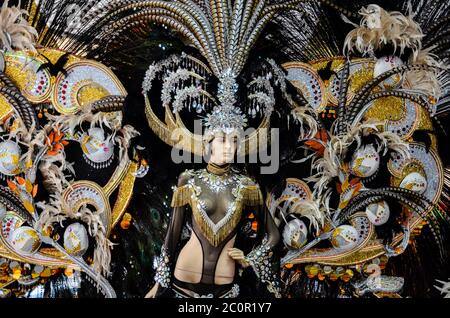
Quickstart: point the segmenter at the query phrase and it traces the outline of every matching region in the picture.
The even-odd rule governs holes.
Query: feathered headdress
[[[267,23],[282,9],[292,8],[303,0],[291,1],[285,4],[275,4],[270,1],[238,0],[233,4],[229,1],[184,1],[175,0],[171,1],[149,1],[138,3],[122,3],[114,4],[119,10],[113,12],[121,15],[131,11],[136,12],[116,21],[111,25],[104,28],[105,32],[101,37],[111,36],[115,38],[133,25],[129,22],[135,19],[147,22],[156,22],[170,27],[182,35],[190,44],[196,48],[207,61],[207,65],[196,58],[185,54],[172,56],[165,60],[150,65],[143,83],[143,92],[147,102],[146,113],[151,127],[160,138],[170,145],[174,145],[198,154],[201,149],[202,138],[190,133],[184,126],[179,114],[183,109],[194,110],[203,115],[204,125],[209,134],[219,131],[227,133],[245,128],[247,124],[247,119],[243,112],[245,106],[250,116],[262,115],[263,119],[258,130],[249,135],[243,142],[248,146],[243,148],[250,152],[249,146],[255,145],[263,128],[268,128],[268,119],[273,111],[275,104],[274,88],[279,87],[286,98],[284,72],[272,61],[263,61],[260,70],[252,76],[252,80],[247,82],[245,88],[241,87],[238,79],[247,62],[250,51]],[[165,124],[158,118],[150,105],[148,94],[154,85],[155,80],[162,82],[161,101],[165,110]],[[238,96],[241,89],[247,89],[245,100],[240,100]],[[181,136],[173,137],[172,132],[177,128],[181,128]]]

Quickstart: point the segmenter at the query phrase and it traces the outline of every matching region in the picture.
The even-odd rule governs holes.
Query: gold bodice
[[[257,206],[263,204],[263,197],[258,185],[248,177],[238,174],[231,170],[221,175],[214,174],[205,169],[199,170],[186,170],[181,177],[184,181],[184,184],[174,188],[174,192],[171,205],[173,207],[181,207],[189,204],[192,210],[193,219],[197,224],[202,232],[203,236],[214,246],[218,246],[236,227],[241,219],[243,208],[246,206]]]

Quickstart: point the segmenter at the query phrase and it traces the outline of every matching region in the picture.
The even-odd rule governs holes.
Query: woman
[[[276,277],[271,268],[270,256],[272,250],[279,240],[278,230],[267,210],[263,212],[265,220],[264,232],[265,236],[260,245],[245,256],[243,251],[235,247],[236,239],[244,208],[248,207],[262,211],[263,199],[259,186],[246,177],[230,169],[230,164],[236,155],[238,135],[221,131],[214,134],[208,145],[210,152],[210,159],[206,169],[198,170],[188,170],[181,174],[175,189],[171,205],[174,209],[161,255],[155,262],[156,272],[155,279],[156,283],[146,297],[164,296],[169,291],[173,292],[175,297],[219,297],[227,298],[238,297],[240,287],[235,283],[236,271],[236,263],[244,269],[251,265],[262,282],[266,283],[269,290],[278,296],[279,289]],[[177,255],[175,254],[185,220],[187,204],[191,207],[192,224],[190,238]]]

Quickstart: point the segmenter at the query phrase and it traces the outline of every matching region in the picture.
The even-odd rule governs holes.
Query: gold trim
[[[126,90],[113,72],[107,67],[101,63],[90,60],[81,60],[83,61],[76,62],[70,65],[66,70],[69,73],[73,69],[80,66],[90,66],[98,69],[106,74],[113,81],[117,88],[120,92],[120,94],[126,96],[127,94]],[[77,105],[68,109],[58,103],[58,83],[65,79],[65,75],[61,73],[57,77],[51,91],[51,100],[53,105],[58,112],[62,114],[73,114],[81,110],[81,105]],[[108,95],[113,93],[108,91]],[[97,83],[101,85],[103,83]]]
[[[4,288],[16,281],[17,280],[10,276],[7,276],[7,280],[5,282],[1,283],[0,284],[0,289]]]
[[[249,185],[249,186],[245,186],[242,190],[243,190],[243,202],[245,206],[252,206],[250,207],[258,206],[262,205],[264,202],[262,193],[258,185]]]
[[[309,200],[311,199],[312,195],[311,191],[308,185],[303,181],[299,179],[295,178],[287,178],[285,179],[286,183],[286,188],[291,184],[299,188],[301,188],[305,191],[306,195],[306,199]],[[276,203],[276,206],[280,206],[284,201],[288,200],[293,196],[289,195],[281,195],[276,201],[275,199]],[[269,208],[272,204],[275,204],[275,203],[272,203],[273,197],[269,195],[266,199],[266,204]]]
[[[117,198],[112,211],[111,224],[111,229],[115,226],[121,218],[129,204],[131,200],[133,192],[134,185],[136,177],[132,174],[137,171],[138,167],[137,163],[132,162],[128,167],[125,178],[122,180],[117,197]]]
[[[129,172],[132,165],[131,160],[127,159],[121,161],[108,182],[103,188],[103,192],[104,192],[106,197],[109,198],[119,185],[126,176],[128,172]]]
[[[363,242],[354,248],[350,250],[344,251],[338,254],[334,255],[327,255],[323,256],[319,255],[313,255],[316,253],[325,252],[333,249],[334,248],[322,249],[314,249],[308,250],[305,254],[300,256],[289,262],[293,264],[299,264],[312,262],[325,265],[354,265],[362,262],[366,260],[371,259],[380,255],[373,256],[370,250],[366,251],[366,248],[373,242],[373,238],[375,233],[374,225],[370,224],[369,233]],[[366,216],[365,212],[359,212],[355,214],[353,219],[357,217],[364,217]],[[384,252],[384,248],[381,244],[382,251],[382,255]]]
[[[6,97],[2,94],[0,94],[0,122],[1,122],[7,118],[14,112],[14,108],[13,107],[8,101]]]
[[[230,164],[228,164],[222,167],[212,162],[209,162],[206,168],[207,171],[213,174],[218,175],[222,175],[230,171]]]
[[[378,293],[374,293],[374,296],[378,298],[404,298],[402,297],[397,293],[380,292],[376,292]]]
[[[31,72],[35,78],[34,79],[34,83],[36,83],[37,77],[37,73],[29,63],[35,63],[40,66],[48,62],[42,58],[38,56],[34,56],[32,52],[24,50],[21,51],[11,52],[7,52],[5,55],[5,73],[20,90],[22,94],[26,99],[32,103],[42,103],[49,100],[51,95],[52,87],[52,79],[50,73],[46,70],[41,71],[45,74],[45,76],[48,80],[48,87],[44,94],[42,94],[38,97],[32,95],[26,88],[31,82],[29,77],[24,74],[25,69]],[[16,63],[22,66],[20,67],[12,67],[7,65],[12,63]],[[15,69],[19,72],[15,74],[10,72]],[[25,58],[25,61],[20,60]]]
[[[108,197],[105,194],[102,187],[101,187],[96,183],[92,181],[84,180],[80,180],[72,183],[70,185],[67,189],[65,189],[62,195],[62,199],[64,200],[64,203],[67,203],[67,199],[69,195],[73,192],[79,187],[85,186],[94,189],[101,196],[105,209],[98,214],[103,222],[106,229],[106,235],[108,236],[111,230],[111,209]],[[68,207],[72,209],[77,210],[83,205],[89,203],[93,205],[98,209],[99,208],[95,206],[95,202],[92,202],[89,198],[85,198],[82,200],[77,202],[77,206]]]
[[[309,64],[301,62],[293,61],[291,62],[287,62],[283,64],[282,65],[282,66],[285,70],[289,72],[289,70],[294,69],[302,69],[306,71],[311,73],[311,74],[315,79],[318,83],[322,94],[322,97],[319,106],[314,111],[318,113],[324,110],[326,106],[328,101],[327,98],[327,90],[325,84],[318,74],[316,70]],[[293,86],[299,90],[301,90],[302,89],[298,86],[292,81],[290,81]]]
[[[10,244],[6,240],[1,233],[0,238],[0,256],[13,260],[21,262],[41,265],[49,267],[63,267],[76,265],[70,261],[64,258],[53,258],[47,255],[42,254],[38,252],[35,254],[41,255],[44,259],[26,255],[22,255],[16,252]]]
[[[246,185],[239,187],[239,191],[234,203],[234,211],[227,222],[215,233],[203,216],[199,206],[200,203],[192,184],[187,184],[176,188],[172,198],[171,207],[181,207],[189,204],[191,208],[193,217],[195,221],[201,229],[202,233],[213,246],[217,246],[228,236],[241,220],[242,212],[244,206],[257,206],[263,204],[263,197],[258,185]]]
[[[165,124],[160,120],[153,111],[147,94],[144,94],[145,106],[145,112],[148,123],[152,131],[164,142],[170,146],[185,150],[199,156],[203,156],[203,137],[200,135],[194,134],[187,129],[181,119],[181,118],[177,112],[174,117],[169,106],[165,105]],[[265,116],[258,128],[240,142],[240,154],[251,154],[257,151],[260,143],[264,147],[266,147],[268,142],[268,135],[270,124],[269,117]]]
[[[239,222],[240,222],[243,208],[243,202],[240,198],[236,198],[234,210],[231,216],[227,222],[215,233],[211,227],[202,215],[198,205],[199,203],[197,197],[193,195],[190,203],[194,219],[201,229],[202,233],[213,246],[217,247],[235,228]]]
[[[381,242],[381,240],[371,238],[367,246],[356,252],[350,253],[346,253],[349,254],[345,256],[339,255],[320,259],[316,256],[307,257],[311,254],[318,251],[318,249],[312,249],[308,251],[301,257],[297,258],[289,263],[295,264],[310,263],[316,263],[324,265],[347,266],[354,265],[369,261],[375,258],[385,254],[384,246]],[[414,229],[420,224],[422,219],[420,217],[416,217],[411,223],[410,229]],[[403,237],[403,234],[399,234],[392,241],[391,245],[395,245],[402,241]]]
[[[181,207],[191,203],[191,197],[193,193],[191,191],[192,187],[188,184],[176,188],[172,196],[171,206],[172,208]]]

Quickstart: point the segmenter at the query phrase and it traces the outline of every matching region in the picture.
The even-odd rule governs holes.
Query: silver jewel
[[[154,258],[153,264],[153,268],[156,270],[155,277],[155,282],[159,283],[159,285],[165,288],[168,288],[170,284],[170,275],[171,277],[170,268],[170,261],[169,254],[167,248],[163,246],[161,249],[161,253],[160,256]]]
[[[268,289],[272,292],[278,297],[280,296],[280,290],[279,283],[275,274],[272,269],[270,261],[271,255],[271,249],[269,244],[267,234],[263,240],[261,244],[249,253],[245,258],[249,262],[258,278],[263,282],[268,284]]]
[[[226,174],[222,176],[217,175],[210,173],[205,169],[203,170],[202,170],[198,176],[200,180],[202,180],[209,189],[215,193],[217,193],[225,191],[228,187],[228,186],[237,181],[237,176],[233,174],[234,175],[228,175]]]

